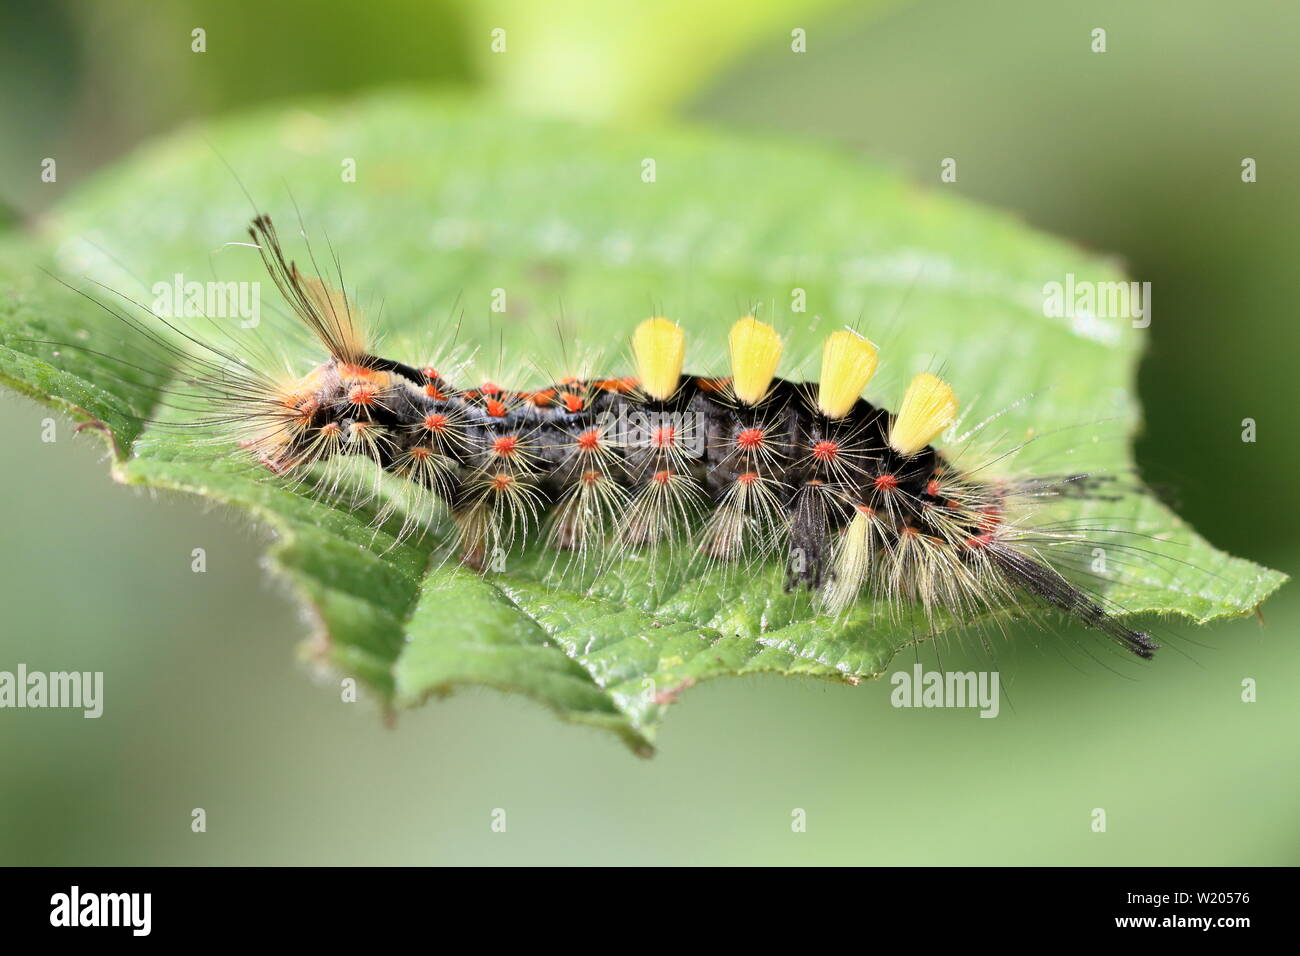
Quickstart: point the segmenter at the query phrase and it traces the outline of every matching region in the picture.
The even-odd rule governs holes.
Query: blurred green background
[[[307,623],[257,566],[265,539],[242,518],[191,500],[113,486],[97,438],[39,440],[45,410],[7,393],[0,402],[0,507],[5,529],[0,668],[105,670],[106,714],[95,722],[68,711],[0,712],[0,862],[12,864],[279,863],[1300,863],[1298,597],[1289,585],[1266,607],[1267,626],[1248,619],[1191,632],[1135,678],[1060,652],[1055,638],[1026,631],[997,654],[1008,699],[996,721],[965,711],[893,710],[883,682],[853,688],[784,679],[725,680],[690,690],[669,717],[654,760],[638,761],[610,736],[561,724],[525,700],[472,691],[403,716],[394,730],[294,662]],[[1153,282],[1154,318],[1139,381],[1149,423],[1137,449],[1143,471],[1215,545],[1294,574],[1298,564],[1294,426],[1300,143],[1295,118],[1300,10],[1261,0],[1225,5],[1206,0],[1069,5],[948,0],[861,4],[788,0],[713,3],[393,2],[379,16],[335,0],[292,8],[245,1],[90,4],[8,2],[0,13],[0,193],[10,216],[33,222],[64,192],[150,134],[257,103],[403,84],[463,88],[528,109],[630,125],[672,116],[771,135],[842,143],[932,184],[1017,212],[1034,225],[1123,257],[1135,278]],[[945,648],[945,667],[986,667],[988,657],[968,640]],[[939,162],[958,158],[959,182],[939,186]],[[507,28],[508,56],[490,55],[491,29]],[[44,156],[59,157],[59,183],[39,182]],[[209,573],[189,572],[191,548],[207,548]],[[190,53],[190,29],[207,29],[208,54]],[[190,832],[191,808],[207,809],[208,832]],[[1257,159],[1259,182],[1241,183],[1242,158]],[[1258,421],[1257,444],[1238,440],[1244,417]],[[1241,680],[1258,680],[1258,703],[1241,703]],[[1107,809],[1108,832],[1091,832],[1092,808]],[[1091,53],[1091,30],[1107,30],[1107,53]],[[792,29],[806,29],[807,53],[791,53]],[[493,809],[507,810],[507,832],[491,832]],[[807,832],[791,832],[794,809],[807,811]]]

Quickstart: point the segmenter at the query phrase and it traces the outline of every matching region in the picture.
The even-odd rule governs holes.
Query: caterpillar
[[[1082,622],[1140,658],[1150,659],[1159,646],[1149,634],[1131,629],[1042,552],[1041,533],[1025,523],[1046,498],[1072,493],[1090,480],[1085,474],[998,481],[960,468],[933,444],[958,419],[958,400],[950,384],[929,371],[915,376],[892,414],[861,397],[878,366],[878,350],[866,337],[846,327],[825,338],[816,382],[796,382],[778,376],[784,344],[775,328],[749,315],[739,319],[728,334],[729,377],[687,374],[685,331],[665,317],[646,318],[631,331],[634,376],[568,377],[536,389],[511,389],[495,382],[456,382],[454,373],[375,355],[359,313],[343,292],[304,272],[286,256],[270,218],[258,214],[248,231],[276,287],[327,355],[303,377],[276,378],[240,360],[213,364],[196,380],[221,408],[211,421],[238,432],[239,445],[275,475],[299,479],[319,464],[351,458],[364,460],[450,511],[458,560],[481,571],[490,568],[492,555],[539,535],[557,552],[585,556],[611,549],[678,547],[709,562],[761,561],[783,556],[786,588],[810,591],[821,611],[835,616],[868,597],[919,603],[927,614],[948,613],[962,621],[1025,598]]]

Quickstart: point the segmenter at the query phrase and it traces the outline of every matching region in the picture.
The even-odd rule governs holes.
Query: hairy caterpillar
[[[249,233],[283,296],[329,357],[301,378],[274,378],[239,360],[207,364],[195,381],[220,408],[212,423],[241,432],[241,444],[276,475],[304,476],[317,464],[354,456],[367,461],[451,510],[460,560],[479,569],[491,566],[491,556],[539,533],[556,551],[584,555],[602,550],[684,545],[707,561],[761,560],[784,553],[787,588],[809,589],[825,613],[839,614],[867,595],[920,603],[927,614],[942,610],[964,620],[1025,595],[1096,628],[1139,657],[1150,658],[1159,645],[1147,634],[1127,627],[1041,553],[1041,534],[1021,523],[1044,498],[1069,493],[1089,480],[1080,475],[997,482],[959,469],[931,445],[957,417],[957,400],[950,385],[928,372],[914,378],[895,414],[876,407],[860,396],[877,367],[877,348],[852,330],[835,331],[825,340],[817,382],[798,383],[778,377],[783,342],[774,328],[748,316],[737,321],[728,338],[732,375],[722,378],[684,375],[685,333],[666,318],[647,319],[631,333],[636,376],[566,378],[535,390],[512,390],[494,382],[462,384],[432,368],[373,355],[357,311],[342,292],[301,271],[285,255],[269,218],[259,215]]]

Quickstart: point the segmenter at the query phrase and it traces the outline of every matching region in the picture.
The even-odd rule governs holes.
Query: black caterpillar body
[[[507,390],[493,383],[461,388],[433,367],[416,367],[372,354],[347,298],[286,260],[269,220],[261,216],[251,230],[274,281],[332,356],[301,379],[224,392],[252,428],[245,445],[276,473],[299,472],[330,458],[359,454],[446,504],[457,524],[461,560],[482,570],[491,554],[536,531],[549,511],[548,543],[569,551],[650,546],[687,540],[709,560],[765,559],[783,549],[787,562],[786,587],[813,589],[829,613],[842,613],[865,592],[971,618],[1011,603],[1023,591],[1099,629],[1142,658],[1159,647],[1147,634],[1128,628],[1041,556],[1041,538],[1021,530],[1014,513],[1018,499],[1035,500],[1078,487],[1083,476],[1024,482],[978,480],[954,467],[929,441],[955,419],[952,389],[929,373],[917,376],[896,415],[861,399],[862,386],[875,368],[875,348],[853,332],[832,333],[818,383],[795,383],[774,374],[781,347],[776,331],[747,316],[732,330],[732,378],[682,375],[684,340],[680,329],[665,319],[646,319],[633,337],[639,375],[598,379],[569,378],[532,391]]]

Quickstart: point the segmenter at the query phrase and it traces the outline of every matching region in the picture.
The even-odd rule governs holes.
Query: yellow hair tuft
[[[632,338],[633,351],[642,390],[653,399],[662,400],[670,398],[678,388],[685,357],[685,338],[683,330],[667,318],[655,317],[646,319],[637,326]]]
[[[845,329],[832,333],[824,344],[818,395],[818,407],[825,416],[831,419],[841,418],[849,413],[876,370],[878,359],[877,349],[869,340],[853,331]]]
[[[734,394],[739,401],[747,405],[756,405],[766,396],[776,372],[783,348],[780,336],[773,327],[757,320],[751,315],[738,320],[731,329],[729,339]]]
[[[958,402],[951,386],[931,373],[920,373],[910,384],[890,430],[889,445],[900,454],[911,457],[925,448],[955,420],[958,412]]]

